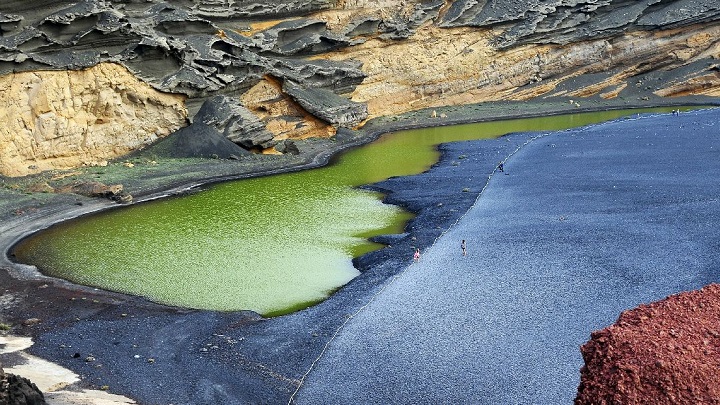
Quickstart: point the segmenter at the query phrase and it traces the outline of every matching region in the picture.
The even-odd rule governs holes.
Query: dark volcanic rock
[[[327,32],[326,23],[321,21],[306,19],[299,19],[280,23],[258,35],[259,44],[264,48],[275,53],[282,55],[309,54],[329,51],[340,47],[349,45],[351,43],[345,37]]]
[[[159,156],[178,158],[210,158],[233,159],[250,153],[228,139],[214,127],[201,122],[196,122],[191,125],[177,131],[148,149],[148,153],[153,153]]]
[[[331,8],[335,5],[336,1],[326,0],[293,0],[255,1],[239,1],[235,2],[231,1],[203,0],[181,0],[174,2],[190,9],[196,14],[211,19],[248,18],[255,19],[265,17],[284,17],[302,15]]]
[[[243,37],[230,29],[224,30],[205,16],[216,18],[225,9],[224,19],[270,14],[289,15],[329,8],[330,2],[305,2],[295,1],[243,4],[235,7],[208,1],[167,3],[158,1],[140,2],[87,0],[73,2],[41,3],[35,8],[11,1],[0,6],[0,62],[0,74],[41,69],[80,69],[106,61],[119,61],[160,90],[185,94],[191,97],[206,97],[222,91],[247,89],[267,74],[333,90],[349,91],[364,78],[358,64],[297,59],[290,63],[276,56],[317,53],[349,44],[347,37],[329,33],[322,22],[304,19],[278,25],[258,34],[254,39]]]
[[[5,374],[0,367],[0,404],[15,405],[13,404],[32,405],[44,405],[46,402],[42,393],[35,384],[23,377],[17,376],[13,374]]]
[[[286,139],[281,141],[275,146],[275,150],[281,153],[286,154],[299,155],[300,151],[295,142]]]
[[[263,123],[259,121],[257,117],[244,107],[235,99],[225,96],[216,96],[206,101],[194,118],[195,122],[203,123],[215,129],[229,140],[240,145],[246,149],[267,148],[273,146],[273,134],[267,131]]]
[[[316,116],[335,126],[342,127],[351,127],[357,125],[368,117],[367,105],[354,102],[339,96],[330,91],[322,89],[315,89],[305,88],[297,84],[290,81],[286,81],[283,85],[283,90],[307,111]]]
[[[697,1],[691,0],[665,1],[656,0],[639,2],[634,0],[554,0],[547,1],[535,0],[524,1],[514,0],[492,0],[485,2],[479,2],[472,0],[460,0],[453,3],[442,18],[440,25],[445,27],[472,26],[482,27],[497,26],[507,27],[505,32],[496,40],[496,46],[507,47],[524,43],[557,43],[562,44],[594,38],[602,38],[637,29],[672,28],[707,21],[716,20],[720,14],[720,3],[710,0]]]
[[[313,64],[309,65],[301,61],[290,59],[277,59],[273,61],[272,72],[274,76],[290,80],[306,87],[321,88],[327,89],[337,94],[346,94],[351,92],[367,76],[360,70],[361,62],[339,62],[324,60],[319,60],[313,61]]]

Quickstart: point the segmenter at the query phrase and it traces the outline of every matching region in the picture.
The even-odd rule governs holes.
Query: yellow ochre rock
[[[71,168],[86,165],[96,165],[138,149],[186,125],[187,115],[183,96],[161,93],[138,79],[124,67],[110,63],[102,63],[86,70],[66,71],[41,71],[9,74],[0,77],[0,120],[3,124],[0,128],[0,176],[24,176],[45,170]]]

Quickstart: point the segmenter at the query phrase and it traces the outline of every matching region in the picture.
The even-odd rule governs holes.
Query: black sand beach
[[[250,312],[220,313],[169,308],[119,294],[109,293],[36,276],[6,262],[1,264],[0,283],[8,300],[0,315],[16,326],[13,333],[35,337],[31,352],[72,369],[83,377],[80,387],[104,387],[144,404],[287,403],[293,394],[298,403],[333,403],[369,402],[428,403],[445,398],[471,403],[562,403],[572,400],[579,377],[580,347],[592,330],[611,324],[621,310],[717,280],[710,247],[718,241],[712,225],[720,213],[711,195],[716,177],[717,110],[629,120],[548,135],[520,147],[538,134],[516,134],[495,140],[442,145],[443,159],[425,174],[391,179],[369,187],[389,193],[387,200],[419,213],[403,234],[381,239],[390,246],[355,260],[362,274],[325,302],[291,315],[266,320]],[[23,210],[23,226],[12,231],[22,233],[45,226],[51,221],[111,205],[103,201],[75,205],[73,198],[59,197],[34,211]],[[415,245],[425,251],[421,263],[410,267],[409,253]],[[388,127],[385,121],[366,127],[368,139]],[[144,185],[147,198],[167,192],[160,185]],[[460,238],[468,239],[469,257],[458,256]],[[506,159],[506,175],[492,174],[498,161]],[[397,124],[397,128],[433,124],[424,116],[415,123]],[[318,154],[303,165],[322,164],[330,155]],[[14,218],[7,199],[4,204],[5,227]],[[18,237],[6,231],[2,239],[4,250]],[[505,116],[522,115],[518,110],[505,110]],[[468,156],[458,165],[452,164],[460,154]],[[350,139],[346,147],[363,141]],[[0,358],[6,367],[13,359]],[[189,184],[175,183],[177,191]]]
[[[590,332],[611,325],[623,310],[661,299],[676,292],[697,289],[720,278],[715,247],[720,240],[715,224],[720,216],[720,203],[717,199],[720,141],[717,125],[720,112],[713,110],[670,115],[633,117],[591,127],[552,133],[510,135],[497,143],[529,142],[505,161],[504,173],[495,172],[478,201],[464,217],[425,251],[420,262],[410,266],[397,279],[346,324],[308,376],[296,397],[297,403],[352,403],[361,397],[365,403],[567,404],[574,400],[583,362],[578,349],[589,337]],[[463,160],[459,166],[437,165],[426,177],[425,184],[436,184],[433,179],[452,177],[446,173],[459,170],[476,189],[485,186],[482,168]],[[487,147],[482,141],[445,146],[445,156],[465,154],[474,158]],[[460,241],[466,239],[470,250],[466,257],[461,254]]]

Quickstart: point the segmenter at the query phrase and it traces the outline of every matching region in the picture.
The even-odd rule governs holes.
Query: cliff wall
[[[473,103],[478,101],[529,100],[541,97],[567,97],[576,98],[596,96],[604,98],[626,97],[630,100],[636,99],[638,91],[663,96],[694,94],[718,95],[720,74],[715,60],[720,54],[720,26],[711,24],[656,32],[638,31],[613,39],[596,39],[563,45],[549,44],[522,45],[508,49],[496,49],[490,43],[497,38],[497,31],[485,29],[422,27],[416,35],[397,43],[387,43],[379,39],[372,39],[361,45],[325,56],[343,61],[348,58],[362,61],[367,78],[352,93],[353,100],[368,103],[370,116],[394,114],[422,108]],[[687,67],[697,62],[701,63],[689,69]]]
[[[385,0],[381,2],[305,0],[221,2],[208,0],[186,0],[174,2],[101,0],[25,2],[10,0],[0,5],[0,83],[14,96],[0,99],[4,119],[17,124],[0,135],[11,146],[0,151],[0,175],[14,176],[114,159],[185,126],[184,108],[190,123],[204,102],[219,95],[228,106],[213,106],[216,111],[233,111],[233,115],[222,119],[234,128],[216,128],[244,149],[254,151],[271,150],[282,140],[333,136],[339,127],[354,128],[370,118],[431,107],[503,100],[527,100],[562,97],[582,104],[581,97],[622,98],[630,104],[639,98],[702,94],[716,96],[720,91],[720,73],[717,62],[720,51],[720,4],[682,0],[638,2],[626,0],[483,1]],[[121,88],[147,87],[147,96],[136,97]],[[112,104],[113,112],[97,112],[95,104]],[[134,79],[148,84],[127,85]],[[29,83],[13,87],[9,83]]]
[[[84,70],[25,72],[0,76],[0,91],[3,95],[0,105],[0,161],[0,173],[7,176],[20,176],[47,170],[106,164],[108,159],[112,159],[148,145],[186,125],[187,114],[184,104],[184,96],[161,93],[139,80],[120,65],[103,63]]]

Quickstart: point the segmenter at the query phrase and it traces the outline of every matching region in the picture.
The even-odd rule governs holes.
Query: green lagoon
[[[160,303],[183,307],[224,311],[252,310],[266,316],[274,316],[300,310],[323,300],[360,273],[352,265],[352,258],[382,247],[367,240],[374,235],[400,233],[412,215],[394,206],[381,203],[382,195],[356,188],[391,177],[415,174],[427,169],[438,160],[436,145],[447,142],[497,137],[511,132],[558,130],[605,121],[642,112],[670,112],[672,108],[612,111],[502,121],[405,131],[385,135],[373,143],[344,153],[331,165],[317,169],[216,184],[194,194],[142,203],[89,216],[59,224],[25,239],[13,251],[17,261],[35,265],[44,273],[80,284],[141,296]]]

